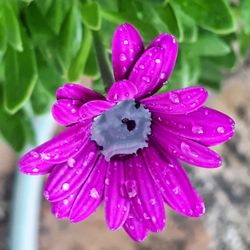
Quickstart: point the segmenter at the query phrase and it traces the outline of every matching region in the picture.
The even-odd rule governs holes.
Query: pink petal
[[[65,84],[61,87],[58,88],[56,92],[56,97],[58,100],[63,99],[71,99],[80,101],[83,103],[93,100],[100,99],[105,99],[102,95],[89,89],[82,86],[78,84],[74,84],[70,83],[71,84]]]
[[[75,191],[67,197],[59,201],[55,202],[54,201],[51,205],[51,210],[54,215],[59,219],[68,218],[69,216],[70,211],[77,196],[79,192],[79,189],[78,189]]]
[[[164,58],[165,58],[160,79],[157,85],[156,90],[157,90],[162,87],[162,84],[167,81],[171,74],[174,68],[178,52],[178,45],[177,41],[175,37],[169,34],[165,33],[163,33],[156,37],[150,44],[147,49],[147,50],[153,47],[160,47],[165,49],[164,51],[165,53]]]
[[[114,76],[116,81],[128,78],[128,73],[129,73],[136,61],[142,53],[144,49],[143,43],[139,33],[131,24],[126,23],[118,26],[114,34],[112,42],[112,61],[114,72]]]
[[[143,223],[136,218],[136,216],[132,210],[133,209],[131,209],[127,219],[123,226],[124,229],[131,238],[136,241],[142,241],[146,238],[147,234],[147,230]]]
[[[92,119],[97,116],[111,108],[115,104],[113,104],[109,102],[100,100],[101,101],[96,100],[98,101],[91,101],[86,103],[80,108],[79,113],[82,121],[83,120],[87,120]]]
[[[122,80],[113,84],[110,89],[107,95],[107,100],[113,102],[118,102],[129,99],[134,99],[134,98],[138,92],[136,85],[135,85],[130,81],[126,80]]]
[[[105,206],[106,220],[108,227],[112,230],[116,230],[120,228],[124,223],[127,218],[129,211],[129,200],[125,197],[122,196],[121,192],[121,188],[125,180],[124,166],[124,162],[122,158],[122,160],[114,160],[110,161],[108,166],[107,173],[105,181]]]
[[[58,201],[63,199],[67,197],[76,190],[79,189],[88,177],[95,164],[98,154],[96,146],[93,142],[87,141],[79,153],[74,157],[69,158],[68,161],[57,166],[53,169],[47,181],[44,189],[44,193],[47,199],[52,202]]]
[[[143,53],[143,54],[136,63],[131,72],[129,76],[129,80],[133,82],[137,87],[139,91],[139,92],[136,96],[137,98],[141,98],[150,94],[154,93],[155,88],[156,89],[161,77],[162,70],[165,63],[165,49],[158,47],[153,47],[155,48],[151,48]]]
[[[141,103],[145,105],[145,107],[149,109],[157,114],[183,114],[191,112],[196,110],[203,105],[206,100],[208,96],[207,92],[204,88],[200,87],[189,87],[187,88],[180,89],[165,93],[152,96],[141,100]]]
[[[140,218],[147,229],[153,232],[158,232],[164,229],[165,223],[165,211],[162,197],[145,164],[140,154],[128,160],[125,170],[126,172],[126,179],[125,186],[128,193],[128,197],[131,199],[132,205],[138,218]]]
[[[155,141],[160,145],[163,152],[166,152],[175,157],[183,161],[193,165],[208,168],[215,168],[221,166],[221,160],[220,156],[210,149],[200,144],[188,139],[176,135],[167,130],[165,126],[153,125],[153,136],[156,140]]]
[[[83,103],[77,100],[67,99],[59,99],[52,107],[52,115],[56,121],[60,124],[65,126],[78,122],[79,118],[79,108],[80,108],[82,104]]]
[[[93,213],[101,203],[103,199],[104,181],[106,173],[107,164],[103,157],[101,156],[100,156],[92,172],[82,187],[76,199],[69,215],[71,222],[76,223],[82,221]]]
[[[203,202],[196,191],[192,186],[183,168],[180,163],[173,158],[169,156],[165,155],[164,158],[155,147],[155,144],[151,147],[146,148],[143,152],[144,159],[153,178],[155,182],[158,186],[161,191],[165,201],[169,206],[177,212],[184,215],[191,217],[198,217],[205,213],[205,207]]]
[[[166,126],[168,130],[175,134],[197,141],[205,145],[215,145],[226,141],[230,139],[234,134],[234,122],[231,118],[224,114],[218,111],[206,107],[202,107],[197,110],[193,112],[183,115],[169,115],[159,116],[161,120],[155,117],[155,121],[162,124]]]
[[[43,173],[49,171],[52,164],[65,162],[71,157],[73,157],[81,148],[84,144],[84,142],[88,139],[89,135],[89,124],[83,124],[81,123],[68,128],[59,134],[49,141],[41,145],[27,153],[20,159],[19,163],[20,167],[20,171],[27,174],[31,174],[35,172],[37,173],[39,172]]]

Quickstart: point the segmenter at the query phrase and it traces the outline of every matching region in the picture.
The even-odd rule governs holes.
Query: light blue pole
[[[43,183],[43,178],[40,176],[28,176],[20,173],[17,166],[17,171],[16,178],[14,184],[13,196],[12,205],[10,216],[10,225],[9,250],[38,250],[39,219],[40,215],[41,191]],[[37,131],[37,143],[40,144],[44,142],[49,139],[52,135],[55,128],[55,124],[49,114],[35,118],[34,123],[35,130]],[[32,147],[27,147],[25,151],[29,151]]]

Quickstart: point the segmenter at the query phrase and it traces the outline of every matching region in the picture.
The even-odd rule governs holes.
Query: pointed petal
[[[124,229],[131,238],[136,241],[142,241],[146,238],[147,234],[147,230],[143,223],[137,219],[134,213],[131,209],[128,217],[126,221],[123,226]]]
[[[76,190],[79,189],[88,177],[93,168],[97,158],[98,154],[96,146],[93,142],[87,141],[83,147],[78,154],[74,157],[69,158],[68,161],[57,166],[53,169],[47,181],[44,189],[44,193],[46,197],[46,199],[52,202],[58,201],[63,199],[67,197]]]
[[[67,99],[59,99],[52,107],[52,115],[56,121],[60,124],[64,126],[67,126],[74,123],[78,122],[79,118],[79,108],[80,108],[82,104],[83,103],[77,100]]]
[[[169,34],[165,33],[163,33],[156,37],[151,43],[148,47],[147,50],[150,48],[155,47],[160,47],[165,49],[164,51],[165,53],[164,58],[165,58],[160,79],[157,85],[156,90],[157,90],[161,87],[163,83],[167,81],[171,74],[174,68],[178,52],[178,45],[177,41],[175,37]]]
[[[61,163],[67,161],[69,158],[74,156],[82,147],[89,136],[89,124],[78,124],[68,128],[59,134],[49,141],[41,145],[27,153],[20,159],[19,163],[20,167],[20,171],[27,174],[33,174],[35,168],[42,172],[46,169],[49,169],[50,164]]]
[[[68,218],[69,216],[70,211],[76,198],[78,194],[80,189],[77,189],[71,194],[67,197],[59,201],[55,202],[54,201],[51,205],[51,212],[59,219]]]
[[[97,116],[111,108],[114,104],[111,103],[106,101],[101,101],[101,100],[99,101],[91,101],[86,103],[81,107],[79,111],[81,119],[82,121],[92,119]]]
[[[105,99],[102,95],[89,89],[82,86],[78,84],[74,84],[70,83],[71,84],[65,84],[61,87],[58,88],[56,92],[56,96],[57,100],[64,99],[70,99],[77,100],[83,103],[87,102],[92,100]]]
[[[162,150],[177,158],[192,165],[208,168],[215,168],[221,166],[221,160],[220,156],[210,149],[205,146],[188,139],[178,136],[174,134],[167,130],[165,126],[154,125],[152,129],[153,131],[153,137],[160,146]]]
[[[114,72],[114,76],[116,81],[126,79],[128,75],[136,61],[142,53],[144,49],[143,43],[139,33],[131,24],[126,23],[118,26],[114,34],[112,42],[112,61]]]
[[[135,84],[133,84],[133,82],[126,80],[122,80],[113,84],[110,89],[107,95],[107,100],[113,102],[118,102],[129,99],[134,99],[134,98],[138,92],[138,90]]]
[[[196,191],[192,186],[181,164],[172,157],[166,155],[162,156],[159,151],[154,144],[153,146],[146,148],[143,152],[144,159],[153,178],[155,182],[158,186],[161,191],[165,201],[171,208],[177,212],[186,216],[193,217],[198,217],[204,214],[205,210],[205,207],[203,202]]]
[[[101,203],[103,199],[104,181],[106,173],[107,164],[103,157],[101,156],[100,156],[92,172],[82,187],[74,203],[69,216],[72,223],[76,223],[82,221],[93,213]]]
[[[196,110],[203,105],[206,100],[208,96],[207,92],[204,88],[200,87],[189,87],[187,88],[180,89],[165,93],[152,96],[141,100],[141,102],[145,107],[149,109],[153,112],[157,114],[183,114],[191,112]]]
[[[126,179],[125,186],[128,193],[128,197],[131,199],[132,205],[138,218],[141,218],[143,223],[147,228],[149,230],[153,232],[158,232],[164,229],[165,223],[165,211],[162,197],[153,180],[143,160],[141,154],[128,160],[127,159],[127,164],[125,169],[126,173]]]
[[[124,223],[127,218],[129,211],[129,201],[126,197],[122,196],[121,188],[125,181],[124,164],[123,160],[111,160],[108,166],[107,173],[105,181],[105,206],[106,220],[108,227],[112,230],[116,230],[120,228]]]
[[[154,93],[155,88],[156,89],[161,77],[162,70],[165,63],[165,49],[157,47],[153,48],[151,48],[143,53],[143,54],[136,63],[134,67],[129,76],[129,80],[133,82],[137,87],[139,91],[139,92],[136,96],[137,98],[141,98],[150,94]]]
[[[212,146],[226,141],[230,139],[234,134],[234,127],[235,123],[231,118],[224,114],[220,112],[210,108],[202,107],[197,110],[193,112],[183,115],[168,115],[164,114],[164,116],[159,115],[154,118],[159,123],[163,124],[173,133],[199,142],[205,145]],[[160,120],[158,119],[156,117],[160,117]]]

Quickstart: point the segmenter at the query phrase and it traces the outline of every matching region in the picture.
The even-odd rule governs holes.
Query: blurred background
[[[249,55],[250,41],[250,0],[231,1],[227,0],[100,0],[96,1],[72,0],[0,0],[0,250],[14,249],[23,250],[78,250],[82,249],[93,250],[187,250],[250,250],[250,172],[249,168],[250,160],[250,59]],[[50,205],[42,197],[41,192],[42,178],[35,179],[33,183],[17,172],[17,160],[23,152],[47,139],[61,129],[53,122],[49,109],[55,100],[55,89],[66,82],[76,82],[100,92],[104,91],[96,57],[93,34],[99,34],[104,47],[107,59],[111,59],[111,39],[116,26],[129,21],[139,29],[146,45],[161,32],[168,32],[176,36],[179,43],[179,53],[175,69],[168,83],[161,91],[196,85],[206,86],[211,94],[207,105],[229,114],[236,122],[236,135],[231,141],[215,148],[223,156],[223,167],[215,170],[198,169],[190,166],[186,167],[193,182],[204,199],[208,211],[201,219],[193,219],[182,217],[167,209],[167,228],[161,234],[152,234],[142,243],[133,243],[122,230],[111,232],[106,228],[102,206],[90,219],[73,226],[67,221],[60,221],[50,214]],[[34,245],[23,247],[20,242],[26,239],[31,242],[36,234],[36,223],[38,223],[38,240],[34,239]],[[29,209],[36,211],[34,217],[25,214]],[[28,228],[34,223],[31,235]],[[34,182],[41,183],[34,186]]]

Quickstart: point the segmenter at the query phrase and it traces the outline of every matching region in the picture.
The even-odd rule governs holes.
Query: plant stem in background
[[[111,86],[114,81],[110,66],[108,60],[105,50],[101,41],[100,35],[98,31],[93,31],[94,45],[96,53],[96,56],[100,71],[105,91],[107,92]]]

